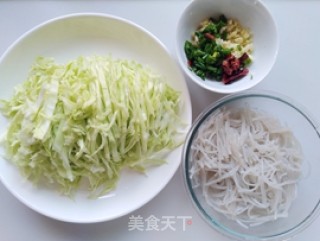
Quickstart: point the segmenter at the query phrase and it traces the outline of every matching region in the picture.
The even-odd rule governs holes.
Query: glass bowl
[[[227,96],[212,104],[199,115],[189,132],[185,143],[182,158],[184,178],[187,191],[193,203],[195,208],[208,224],[221,233],[237,240],[286,240],[299,233],[311,224],[319,214],[320,189],[316,188],[320,182],[320,142],[318,125],[306,110],[289,98],[278,93],[267,91],[257,91],[253,90]],[[245,211],[241,214],[229,213],[227,217],[224,212],[216,210],[222,210],[229,209],[229,200],[225,197],[236,190],[240,193],[235,194],[236,199],[232,210],[244,210],[250,201],[245,198],[244,190],[240,191],[239,184],[233,185],[239,181],[227,182],[222,175],[228,175],[221,170],[219,165],[228,164],[235,159],[244,161],[248,167],[252,167],[250,159],[243,154],[237,159],[235,150],[231,152],[223,164],[218,157],[207,156],[198,154],[199,148],[195,146],[200,137],[205,139],[202,152],[207,153],[211,151],[222,155],[222,149],[214,149],[212,146],[217,145],[218,141],[205,137],[203,133],[213,135],[218,124],[218,113],[225,113],[229,110],[233,115],[240,110],[249,110],[273,118],[293,135],[292,138],[297,140],[298,145],[292,145],[287,155],[294,153],[300,153],[301,155],[298,175],[294,185],[295,189],[291,189],[282,182],[281,190],[289,189],[289,191],[281,195],[283,203],[292,196],[293,200],[284,216],[278,210],[269,221],[259,223],[257,217],[266,215],[267,206],[251,211],[249,216],[258,215],[249,220],[253,223],[240,221],[239,215],[246,215]],[[275,187],[266,183],[255,189],[259,182],[259,176],[267,175],[267,160],[262,158],[262,152],[255,150],[259,162],[264,164],[261,174],[252,172],[256,177],[252,178],[246,191],[250,192],[253,189],[263,192],[262,187],[270,191],[266,192],[271,203],[275,203],[275,196],[271,190]],[[233,169],[235,175],[242,180],[248,180],[242,169]],[[280,170],[275,164],[277,174],[282,172],[284,176],[291,172],[285,168]],[[225,138],[224,146],[228,146],[231,139],[238,140],[236,136],[233,138]],[[253,145],[243,145],[245,150],[254,150]],[[232,114],[226,116],[223,123],[233,118]],[[203,126],[211,122],[211,128],[203,130]],[[201,164],[205,160],[209,160],[211,166]],[[249,121],[257,120],[249,114]],[[281,157],[277,157],[276,161],[283,163]],[[289,179],[285,179],[277,179],[278,183]],[[220,192],[224,187],[227,192]],[[204,172],[207,179],[203,181]],[[270,176],[270,184],[274,177]],[[222,207],[218,205],[226,205],[228,208]],[[251,128],[250,133],[256,133]],[[272,129],[267,129],[270,135]],[[276,149],[283,144],[277,144]],[[221,137],[223,132],[218,132]],[[209,147],[213,142],[215,144]],[[259,210],[260,214],[255,211]]]

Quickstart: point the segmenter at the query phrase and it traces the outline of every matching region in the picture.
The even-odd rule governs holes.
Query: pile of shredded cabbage
[[[90,193],[94,196],[98,196],[110,191],[116,186],[120,172],[123,168],[128,167],[143,172],[147,166],[164,164],[165,155],[184,141],[185,132],[181,128],[180,110],[181,106],[180,93],[165,83],[162,77],[154,72],[149,68],[134,61],[114,59],[110,56],[94,56],[92,57],[80,57],[65,64],[59,64],[50,58],[39,57],[34,63],[26,81],[17,87],[12,98],[1,102],[1,111],[9,120],[9,125],[4,141],[7,158],[20,168],[26,177],[36,183],[44,181],[58,185],[63,194],[69,195],[78,189],[80,181],[84,178],[88,180]]]
[[[227,108],[214,112],[199,128],[191,147],[190,168],[189,174],[194,187],[202,193],[206,202],[209,206],[245,227],[259,225],[278,218],[287,216],[289,208],[296,196],[297,186],[302,170],[302,153],[300,145],[289,128],[284,126],[276,119],[267,114],[246,107],[237,109]]]

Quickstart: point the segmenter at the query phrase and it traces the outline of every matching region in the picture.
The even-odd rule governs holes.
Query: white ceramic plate
[[[37,56],[54,57],[57,61],[62,62],[74,59],[80,55],[106,55],[110,54],[114,57],[132,59],[150,66],[160,73],[168,80],[170,85],[181,92],[184,104],[182,117],[190,127],[192,121],[191,104],[188,90],[182,74],[163,44],[147,31],[133,23],[117,17],[108,15],[85,13],[87,14],[74,14],[60,17],[44,23],[32,29],[16,41],[5,53],[0,60],[0,99],[9,98],[13,93],[14,86],[25,80],[31,65]],[[180,163],[182,146],[170,153],[167,159],[167,164],[148,170],[145,176],[134,172],[126,171],[122,174],[116,189],[105,196],[94,200],[87,198],[87,192],[80,189],[73,200],[67,197],[59,195],[58,191],[40,187],[35,187],[29,182],[23,179],[17,168],[4,159],[0,157],[0,176],[2,182],[12,194],[29,207],[42,214],[55,219],[69,222],[88,223],[111,220],[129,213],[145,204],[158,194],[166,185],[174,175]],[[0,114],[0,135],[4,133],[8,121]],[[4,156],[2,148],[0,155]]]

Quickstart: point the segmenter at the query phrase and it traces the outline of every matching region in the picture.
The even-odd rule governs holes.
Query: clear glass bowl
[[[218,231],[236,240],[286,240],[299,233],[311,224],[319,214],[320,198],[320,188],[318,188],[320,181],[320,142],[318,125],[306,110],[289,98],[273,92],[267,91],[251,91],[253,90],[227,96],[214,103],[202,112],[193,124],[190,130],[185,143],[182,158],[184,177],[187,191],[196,209],[205,220],[214,228]],[[200,126],[214,113],[221,108],[226,106],[235,108],[248,106],[251,108],[263,111],[276,118],[284,125],[290,128],[294,135],[301,145],[303,155],[302,166],[302,174],[297,186],[297,195],[292,204],[288,212],[288,217],[280,218],[268,222],[258,226],[246,228],[210,207],[205,200],[202,193],[199,188],[193,188],[193,181],[189,175],[191,156],[191,146],[196,136]]]

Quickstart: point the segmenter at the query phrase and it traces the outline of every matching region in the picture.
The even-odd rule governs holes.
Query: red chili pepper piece
[[[234,72],[239,70],[240,66],[240,61],[236,57],[232,55],[228,55],[223,61],[222,63],[222,67],[225,74],[229,75],[233,75]]]
[[[222,80],[224,84],[228,84],[248,74],[249,70],[245,68],[243,70],[242,61],[246,61],[245,60],[250,57],[246,54],[243,54],[240,58],[236,58],[234,55],[230,54],[231,55],[226,56],[222,63],[223,73]]]
[[[245,68],[241,70],[237,73],[233,75],[229,76],[225,74],[223,74],[223,76],[222,80],[224,84],[229,84],[234,81],[242,77],[247,75],[249,72],[250,71],[246,68]]]
[[[205,33],[204,35],[207,39],[214,40],[215,40],[215,36],[209,33]]]
[[[241,64],[245,63],[243,62],[246,61],[249,57],[250,56],[246,53],[244,53],[239,59]]]

